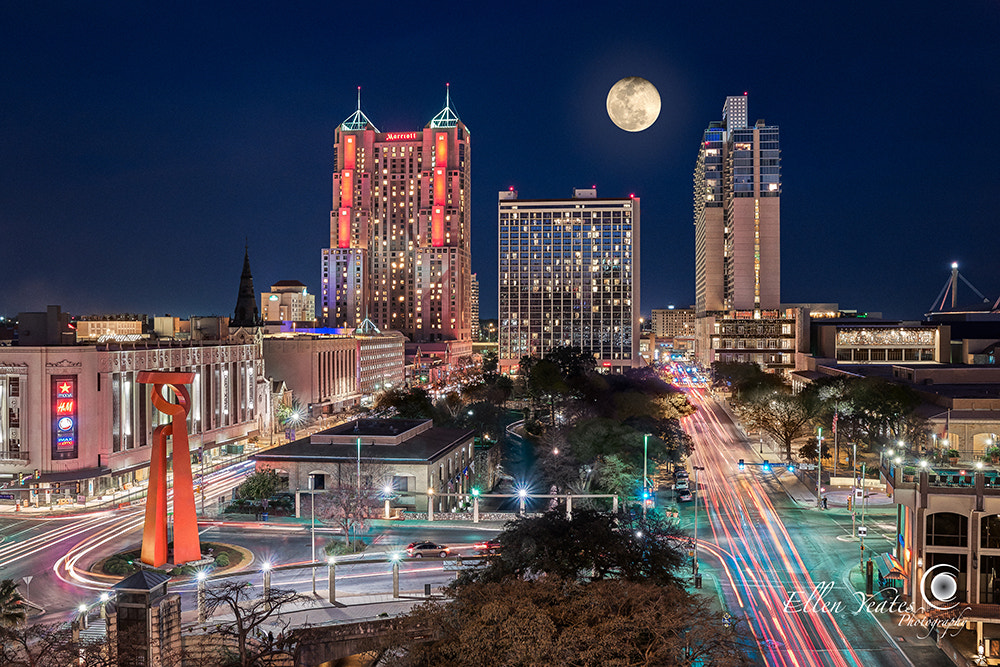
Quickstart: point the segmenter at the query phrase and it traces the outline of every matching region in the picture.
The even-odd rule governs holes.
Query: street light
[[[328,558],[328,597],[331,605],[335,605],[336,592],[335,577],[335,556],[331,554]]]
[[[428,521],[434,521],[433,501],[434,491],[433,487],[427,489],[428,501]]]
[[[263,577],[264,597],[265,601],[270,599],[271,580],[271,566],[270,562],[264,562],[262,566]]]
[[[643,479],[643,490],[645,491],[648,487],[647,467],[648,453],[648,439],[651,434],[647,433],[644,436],[644,456]]]
[[[522,488],[518,490],[518,494],[520,501],[520,514],[523,516],[525,512],[525,501],[527,494],[526,489]]]
[[[383,493],[385,497],[384,506],[384,518],[388,520],[390,517],[390,499],[393,492],[393,487],[390,485],[386,485],[383,489]]]
[[[699,500],[697,494],[699,488],[698,479],[698,472],[706,469],[700,466],[692,466],[695,474],[694,489],[695,516],[694,519],[694,535],[693,568],[693,574],[695,578],[696,587],[698,587],[698,504]]]
[[[392,566],[393,588],[393,598],[399,598],[399,565],[400,555],[398,552],[394,552],[391,556]]]
[[[199,570],[196,574],[197,584],[197,597],[198,623],[203,624],[206,620],[205,597],[205,582],[208,574],[203,570]]]

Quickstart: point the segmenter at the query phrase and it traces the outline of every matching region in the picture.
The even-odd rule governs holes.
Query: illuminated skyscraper
[[[728,310],[778,309],[780,305],[780,162],[779,129],[759,119],[752,128],[747,125],[747,104],[745,95],[728,97],[723,108],[723,120],[711,123],[703,134],[694,175],[694,206],[696,277],[696,310],[698,314]]]
[[[638,365],[639,263],[639,198],[598,199],[596,189],[575,189],[573,199],[519,200],[515,191],[499,192],[499,356],[502,369],[516,365],[525,354],[541,356],[556,346],[574,346],[593,353],[599,366],[616,372]]]
[[[471,353],[470,200],[470,133],[446,101],[445,106],[422,130],[407,132],[380,132],[361,110],[359,94],[358,109],[335,130],[335,162],[329,248],[323,250],[322,318],[332,327],[358,327],[366,317],[380,328],[400,331],[416,343],[465,341],[469,351],[451,349],[451,354]]]
[[[802,323],[795,309],[780,309],[780,199],[781,191],[779,129],[760,120],[749,127],[746,95],[727,97],[722,110],[722,121],[712,122],[702,135],[694,176],[695,272],[696,293],[695,358],[706,367],[715,361],[755,362],[767,370],[782,372],[792,368]]]
[[[476,341],[480,340],[480,326],[479,303],[479,284],[476,273],[471,273],[471,317],[472,339]]]

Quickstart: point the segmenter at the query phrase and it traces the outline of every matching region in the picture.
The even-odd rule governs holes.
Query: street
[[[712,574],[730,614],[746,618],[765,665],[909,665],[872,616],[859,608],[860,600],[845,583],[850,567],[858,567],[860,550],[850,535],[850,519],[844,524],[843,518],[791,500],[777,476],[786,476],[789,484],[795,478],[777,465],[768,473],[762,466],[750,465],[740,472],[737,461],[750,453],[728,415],[710,398],[696,391],[688,394],[700,410],[683,423],[694,440],[695,450],[688,463],[705,468],[699,474],[699,506],[698,551],[707,588]],[[693,508],[685,511],[685,526],[693,528]],[[881,552],[891,545],[883,541]],[[892,523],[887,514],[881,521]]]

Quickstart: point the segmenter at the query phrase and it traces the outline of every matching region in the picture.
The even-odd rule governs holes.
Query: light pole
[[[822,427],[818,427],[817,448],[817,488],[816,493],[817,507],[821,507],[822,501],[822,487],[821,483],[822,457],[822,446],[823,440],[822,431]]]
[[[107,611],[106,607],[107,603],[110,599],[110,596],[108,592],[102,592],[100,596],[100,618],[105,619],[107,618]]]
[[[264,599],[268,600],[270,599],[271,579],[271,564],[268,562],[264,562],[262,566],[263,577]]]
[[[644,450],[643,483],[643,489],[644,493],[648,486],[647,466],[648,454],[648,439],[650,436],[649,432],[644,435]]]
[[[523,489],[519,489],[518,493],[520,504],[520,510],[519,512],[522,517],[525,513],[525,501],[527,494],[527,490]]]
[[[328,596],[330,604],[334,606],[336,595],[335,572],[335,556],[331,555],[328,558]]]
[[[197,583],[197,597],[198,623],[203,625],[206,621],[205,594],[205,582],[208,574],[203,570],[199,570],[196,575]]]
[[[313,565],[311,568],[312,576],[312,590],[314,597],[316,594],[316,570],[315,566],[316,558],[315,521],[315,490],[311,489],[310,498],[311,496],[311,537],[312,549],[311,558]],[[310,477],[310,481],[312,481],[313,477]]]
[[[432,487],[427,489],[428,501],[428,521],[434,521],[433,498],[434,494],[434,490]]]
[[[698,573],[698,508],[699,498],[697,494],[699,489],[698,478],[698,472],[706,469],[700,466],[692,466],[695,474],[694,483],[694,490],[695,494],[694,499],[695,506],[694,531],[693,572],[697,587]]]
[[[393,598],[399,598],[399,553],[393,553],[392,558]]]
[[[360,457],[361,441],[361,437],[357,437],[357,490],[360,502],[361,486],[361,480]]]
[[[473,519],[474,523],[479,523],[479,495],[480,493],[478,489],[474,488],[472,489],[473,501]]]
[[[384,487],[383,492],[385,497],[384,504],[384,517],[387,521],[390,517],[390,500],[393,490],[392,485],[388,485]]]

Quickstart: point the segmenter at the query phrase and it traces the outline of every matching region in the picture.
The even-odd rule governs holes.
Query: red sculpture
[[[186,419],[190,405],[190,396],[186,385],[193,381],[194,372],[141,371],[138,375],[137,382],[154,385],[151,400],[157,410],[171,416],[171,422],[158,426],[154,431],[145,519],[140,561],[156,568],[168,562],[167,515],[167,450],[166,437],[173,435],[173,485],[174,563],[179,564],[202,559],[198,529]],[[168,388],[177,399],[177,403],[169,403],[163,392],[164,387]]]

